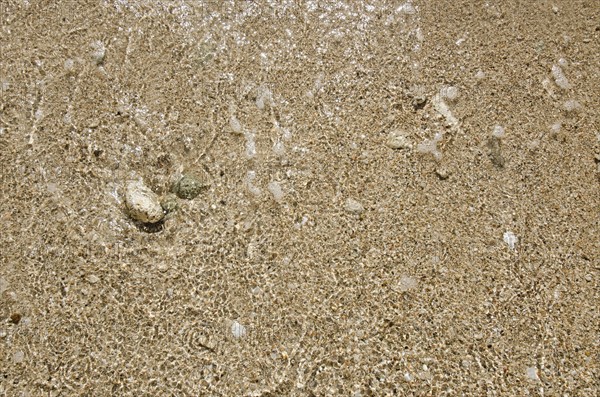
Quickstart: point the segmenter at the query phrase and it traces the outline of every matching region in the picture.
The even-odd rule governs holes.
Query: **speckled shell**
[[[157,195],[140,181],[129,181],[127,184],[125,199],[129,214],[133,219],[146,223],[155,223],[160,221],[164,216],[164,212]]]

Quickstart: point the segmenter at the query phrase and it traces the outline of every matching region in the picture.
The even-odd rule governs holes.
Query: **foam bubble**
[[[500,126],[501,125],[496,125],[493,130],[492,135],[492,136],[497,138],[501,138],[505,136],[505,131],[504,127]]]
[[[569,82],[563,72],[561,67],[557,65],[553,65],[551,71],[556,83],[560,88],[565,89],[565,90],[570,88],[571,86]]]
[[[276,181],[273,181],[268,184],[267,188],[272,195],[275,201],[280,202],[283,198],[284,194],[282,189],[280,183]]]

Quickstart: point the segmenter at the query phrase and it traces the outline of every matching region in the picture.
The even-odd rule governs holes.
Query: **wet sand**
[[[600,9],[594,1],[514,2],[267,2],[127,1],[7,1],[1,1],[0,61],[0,395],[13,396],[456,396],[592,396],[599,389],[600,151]],[[152,226],[135,221],[124,202],[127,182],[141,181],[172,211]],[[191,201],[169,192],[183,174],[201,178],[208,185]]]

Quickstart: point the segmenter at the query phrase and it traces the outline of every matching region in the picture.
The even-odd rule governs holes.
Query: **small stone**
[[[232,132],[236,134],[243,134],[243,127],[242,125],[235,115],[232,115],[229,122]]]
[[[75,64],[73,60],[74,59],[66,59],[63,65],[66,72],[70,74],[74,72],[75,70]]]
[[[503,138],[505,135],[505,128],[499,125],[495,125],[493,130],[492,132],[492,136],[499,139]]]
[[[422,109],[426,105],[427,101],[426,91],[424,86],[420,85],[416,85],[411,88],[409,94],[412,98],[412,104],[415,110]]]
[[[204,180],[195,176],[189,175],[183,175],[174,185],[172,189],[176,195],[180,198],[184,199],[191,200],[197,197],[200,193],[204,189],[208,188],[209,184]]]
[[[498,168],[503,168],[505,164],[505,160],[502,154],[501,147],[501,143],[499,138],[495,136],[490,136],[488,140],[487,144],[489,152],[489,156],[492,163]]]
[[[386,146],[387,146],[393,149],[409,149],[413,147],[410,141],[407,136],[407,133],[401,130],[396,129],[389,132],[386,142]]]
[[[437,176],[442,180],[444,180],[448,179],[451,173],[451,172],[447,167],[443,166],[438,166],[435,171]]]
[[[88,275],[87,278],[86,278],[89,283],[94,284],[98,283],[100,280],[101,279],[97,276],[92,274],[90,275]]]
[[[403,275],[400,279],[398,285],[398,289],[399,287],[400,291],[405,292],[416,288],[418,284],[418,281],[414,278],[409,276]]]
[[[13,313],[10,317],[10,322],[16,325],[21,321],[22,315],[19,313]]]
[[[364,208],[362,204],[356,200],[352,199],[353,198],[348,198],[345,203],[344,207],[346,211],[355,214],[359,214],[363,212]]]
[[[100,124],[100,123],[99,119],[95,118],[93,118],[89,121],[88,126],[89,128],[93,129],[97,128]]]
[[[126,205],[129,211],[129,215],[134,219],[146,223],[156,223],[163,219],[164,216],[164,212],[160,204],[159,197],[151,189],[144,185],[142,181],[130,181],[127,185],[125,200]]]

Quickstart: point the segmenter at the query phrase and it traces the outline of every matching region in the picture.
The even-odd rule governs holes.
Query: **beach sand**
[[[121,0],[41,1],[1,0],[0,17],[0,396],[592,396],[599,391],[600,367],[600,9],[594,1],[479,2],[471,1],[259,1]],[[150,225],[134,221],[124,202],[126,185],[132,180],[145,185],[174,209],[160,222]],[[208,185],[191,201],[168,193],[181,174],[199,178]]]

